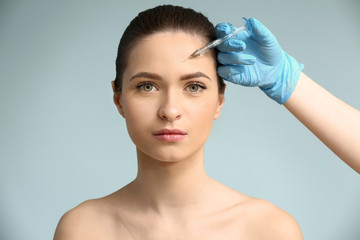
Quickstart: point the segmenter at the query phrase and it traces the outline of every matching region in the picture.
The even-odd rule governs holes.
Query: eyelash
[[[189,90],[189,92],[195,94],[201,92],[203,90],[207,89],[207,87],[203,84],[199,82],[190,82],[189,85],[188,83],[186,87],[187,89],[191,86],[196,86],[200,88],[201,89],[199,89],[195,92],[193,92]]]
[[[154,88],[156,88],[155,84],[151,82],[143,82],[139,84],[136,86],[136,88],[145,92],[152,92],[150,91],[146,91],[142,88],[146,85],[150,85]]]
[[[191,82],[187,84],[185,88],[188,91],[193,94],[196,94],[202,91],[203,90],[207,89],[207,88],[203,83],[199,82]],[[153,90],[153,88],[155,88],[157,89],[156,85],[152,82],[142,82],[136,86],[136,88],[145,92],[152,92]],[[198,91],[193,92],[189,90],[190,85],[191,86],[196,86],[200,88],[200,89],[196,90]],[[152,91],[145,91],[143,87],[147,85],[149,85],[153,87],[151,90]]]

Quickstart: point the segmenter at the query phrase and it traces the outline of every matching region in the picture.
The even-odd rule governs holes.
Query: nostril
[[[164,119],[168,119],[167,118],[165,114],[160,114],[160,118]]]
[[[173,121],[181,118],[181,113],[176,109],[161,109],[159,112],[159,117],[162,119],[169,121]]]
[[[181,118],[182,112],[182,105],[181,96],[179,96],[177,92],[172,91],[168,90],[162,97],[159,107],[158,112],[158,116],[162,119],[168,121],[173,121]]]

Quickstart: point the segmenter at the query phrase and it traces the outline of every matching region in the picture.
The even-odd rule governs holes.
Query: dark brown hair
[[[114,84],[116,92],[121,92],[122,88],[122,79],[124,71],[127,65],[128,58],[130,52],[137,43],[145,37],[157,32],[170,31],[176,31],[178,30],[200,36],[208,42],[215,40],[216,37],[213,24],[204,15],[189,8],[185,8],[178,6],[166,5],[162,5],[141,12],[133,19],[125,30],[119,44],[116,62],[116,76]],[[224,82],[222,78],[218,76],[218,80],[219,92],[223,91],[224,87]],[[213,55],[216,61],[216,50],[214,50]]]

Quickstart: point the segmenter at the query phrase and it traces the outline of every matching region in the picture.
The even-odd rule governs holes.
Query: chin
[[[152,150],[153,151],[142,151],[141,149],[137,148],[137,152],[138,156],[144,159],[147,159],[165,163],[174,163],[178,162],[185,161],[196,156],[199,156],[199,153],[203,153],[200,151],[195,151],[187,152],[175,146],[174,147],[179,149],[164,148],[166,149],[160,149],[156,151]]]

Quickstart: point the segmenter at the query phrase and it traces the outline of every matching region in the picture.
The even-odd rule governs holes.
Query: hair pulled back
[[[114,83],[116,92],[121,92],[122,88],[122,79],[125,68],[126,68],[130,52],[136,45],[141,40],[147,36],[158,32],[169,31],[181,31],[199,36],[203,38],[208,42],[215,40],[216,37],[213,24],[204,15],[189,8],[184,8],[179,6],[165,5],[161,5],[141,12],[133,19],[125,30],[120,41],[117,54],[116,65],[116,77]],[[218,80],[219,92],[224,88],[224,83],[222,78],[218,76]]]

